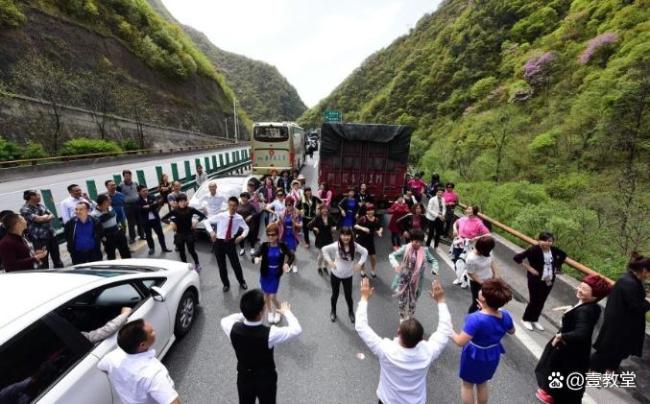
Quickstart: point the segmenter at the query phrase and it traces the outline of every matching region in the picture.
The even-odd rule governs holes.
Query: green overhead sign
[[[341,111],[330,110],[326,110],[324,113],[324,118],[325,122],[342,122],[342,115]]]

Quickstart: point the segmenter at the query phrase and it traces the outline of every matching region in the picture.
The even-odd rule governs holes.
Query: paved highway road
[[[112,179],[113,174],[121,174],[123,169],[131,169],[134,175],[133,179],[137,181],[135,170],[143,168],[148,187],[158,185],[158,180],[155,169],[156,166],[162,166],[164,172],[168,174],[171,180],[171,163],[176,162],[179,168],[179,176],[185,177],[183,161],[190,160],[193,174],[195,173],[194,158],[200,158],[203,164],[204,156],[211,156],[215,154],[228,153],[238,148],[217,149],[215,152],[207,152],[182,154],[156,159],[146,159],[141,162],[133,162],[98,168],[91,168],[84,166],[67,173],[48,175],[48,173],[31,175],[27,178],[0,183],[0,210],[9,209],[17,211],[23,203],[22,194],[25,189],[51,189],[54,199],[57,203],[68,196],[67,188],[68,184],[77,183],[86,191],[86,180],[91,179],[95,180],[98,192],[105,192],[103,182],[108,179]]]

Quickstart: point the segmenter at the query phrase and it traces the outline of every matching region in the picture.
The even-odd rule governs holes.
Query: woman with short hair
[[[365,206],[365,213],[357,222],[354,227],[356,231],[357,236],[356,238],[358,243],[368,250],[371,267],[371,275],[374,279],[377,277],[376,270],[376,252],[374,236],[382,237],[383,231],[381,222],[377,216],[375,216],[375,206],[371,203],[367,203]],[[366,276],[364,269],[362,267],[361,274],[362,278]]]
[[[483,236],[477,240],[473,249],[468,255],[466,261],[466,269],[469,279],[472,297],[472,301],[468,310],[468,314],[479,310],[477,299],[483,283],[490,279],[498,278],[495,262],[492,257],[491,253],[495,246],[495,240],[490,236]]]

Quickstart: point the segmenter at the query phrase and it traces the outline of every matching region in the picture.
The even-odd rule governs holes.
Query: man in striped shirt
[[[98,195],[96,208],[91,214],[101,223],[104,230],[104,246],[107,259],[112,260],[116,258],[116,249],[118,250],[122,259],[131,258],[131,254],[128,245],[125,233],[117,221],[117,216],[115,212],[111,207],[111,198],[106,194]]]

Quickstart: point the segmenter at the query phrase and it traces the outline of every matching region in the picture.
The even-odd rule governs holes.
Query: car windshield
[[[276,142],[288,140],[288,127],[270,126],[256,126],[254,129],[254,139],[258,141]]]

